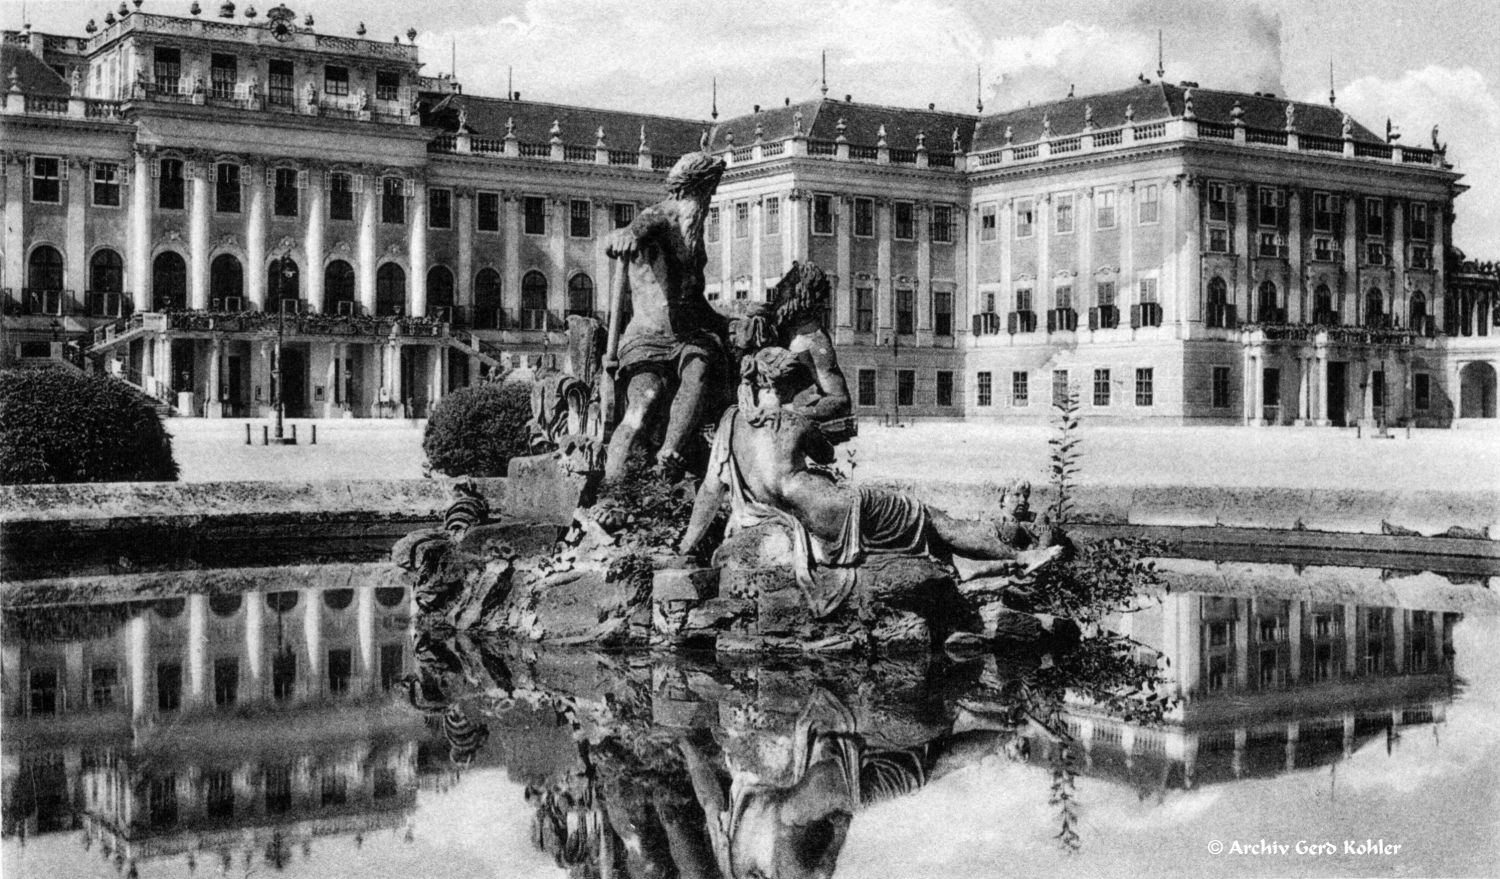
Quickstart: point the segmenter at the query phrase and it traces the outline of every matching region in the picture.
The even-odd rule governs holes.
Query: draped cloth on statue
[[[844,605],[857,586],[859,569],[868,551],[924,556],[929,550],[929,520],[924,505],[907,495],[875,488],[860,488],[847,509],[838,537],[830,541],[815,536],[795,517],[754,496],[733,454],[733,438],[740,407],[730,407],[721,418],[710,455],[709,466],[729,492],[731,509],[725,535],[769,521],[781,521],[791,530],[793,545],[793,571],[814,617],[823,619]],[[792,430],[805,428],[803,416],[783,410],[746,410],[746,421],[753,429]]]

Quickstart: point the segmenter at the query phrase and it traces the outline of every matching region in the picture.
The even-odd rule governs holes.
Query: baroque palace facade
[[[605,237],[661,196],[665,173],[680,155],[704,145],[730,162],[708,225],[708,295],[730,311],[734,300],[761,299],[795,260],[816,260],[836,281],[830,326],[862,417],[1040,418],[1067,387],[1091,416],[1188,422],[1436,426],[1495,415],[1495,267],[1466,262],[1450,241],[1455,198],[1465,189],[1440,148],[1412,148],[1373,133],[1336,107],[1156,82],[989,115],[902,109],[823,98],[765,108],[728,120],[691,120],[468,95],[450,78],[422,76],[415,45],[325,34],[281,5],[257,20],[225,3],[214,18],[142,13],[138,3],[74,38],[25,30],[3,34],[3,355],[11,365],[61,360],[108,371],[186,416],[264,416],[276,395],[276,357],[289,416],[423,416],[443,394],[502,367],[535,367],[562,347],[567,314],[601,315],[612,279]]]

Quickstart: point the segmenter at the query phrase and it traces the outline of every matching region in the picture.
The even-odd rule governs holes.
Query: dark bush
[[[141,481],[176,481],[179,470],[172,454],[170,437],[152,404],[120,381],[100,375],[88,375],[62,370],[19,370],[0,373],[0,484]]]
[[[531,417],[529,385],[511,382],[483,384],[454,391],[440,401],[428,421],[423,441],[423,447],[430,470],[449,476],[504,476],[511,457],[528,455],[527,426]]]

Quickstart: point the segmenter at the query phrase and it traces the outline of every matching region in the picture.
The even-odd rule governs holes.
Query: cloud
[[[1430,147],[1432,126],[1440,127],[1440,139],[1449,145],[1448,158],[1465,177],[1462,182],[1473,190],[1457,199],[1454,242],[1471,257],[1494,259],[1500,254],[1500,154],[1493,146],[1500,141],[1500,92],[1475,68],[1431,65],[1391,78],[1363,77],[1339,89],[1338,104],[1369,126],[1379,131],[1387,117],[1403,132],[1402,144]]]

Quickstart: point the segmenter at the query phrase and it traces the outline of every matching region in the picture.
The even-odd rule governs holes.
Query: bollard
[[[293,424],[292,427],[292,443],[296,445],[297,439],[297,425]]]
[[[263,445],[269,446],[269,427],[263,424]]]
[[[311,427],[311,437],[310,444],[315,445],[317,444],[317,425],[313,424]]]
[[[247,445],[252,445],[252,431],[251,424],[247,422],[245,425],[246,436],[245,443]]]

